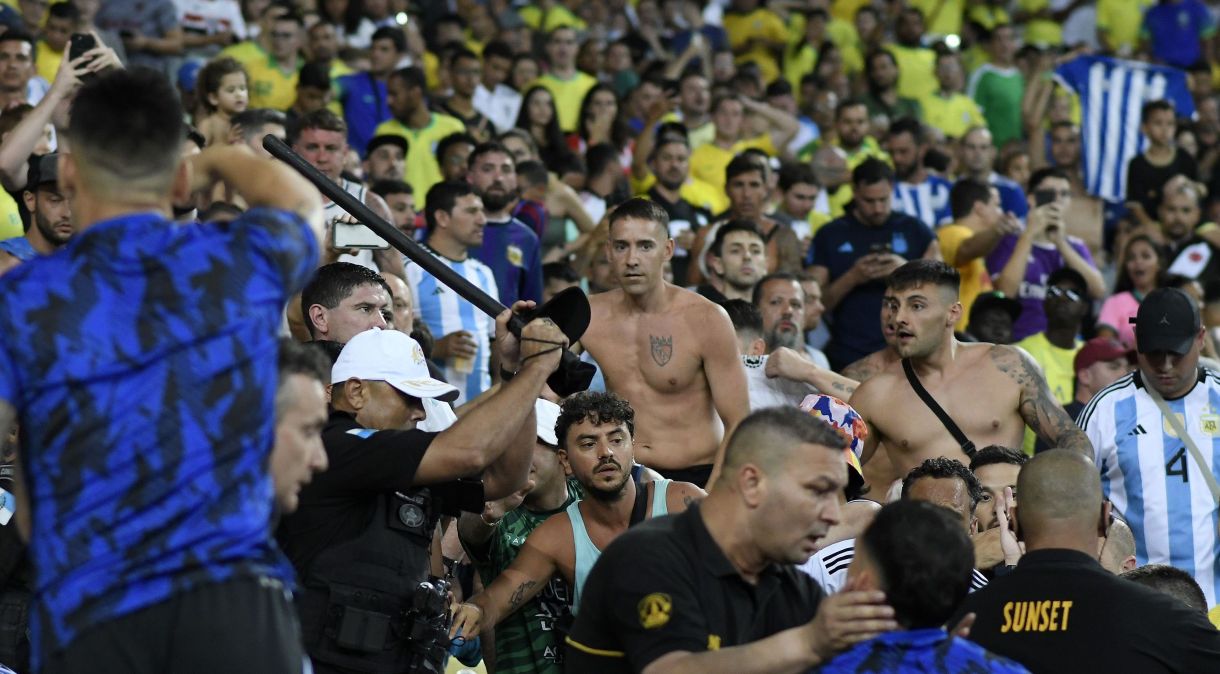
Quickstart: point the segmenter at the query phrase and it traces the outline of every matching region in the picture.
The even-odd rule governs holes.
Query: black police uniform
[[[1136,672],[1143,674],[1162,672],[1220,672],[1220,634],[1201,613],[1170,597],[1107,572],[1095,559],[1081,552],[1062,549],[1049,549],[1028,552],[1012,572],[995,579],[985,588],[969,595],[949,624],[953,624],[968,611],[977,614],[969,638],[994,653],[1014,659],[1035,672]]]
[[[413,603],[437,594],[433,585],[420,586],[429,579],[431,536],[442,513],[458,503],[481,511],[483,494],[480,482],[449,483],[425,488],[412,487],[415,474],[436,433],[413,431],[363,429],[350,414],[333,412],[322,434],[330,466],[301,491],[298,511],[284,518],[277,530],[277,539],[294,566],[302,586],[297,598],[304,642],[317,672],[363,672],[388,674],[406,671],[432,671],[443,655],[443,627],[436,627],[446,606],[431,606],[433,615],[412,610]]]
[[[637,672],[672,651],[702,652],[746,644],[812,621],[823,594],[814,580],[791,565],[770,565],[762,572],[756,586],[745,581],[712,538],[705,525],[697,503],[684,513],[651,520],[625,532],[606,548],[587,579],[575,623],[567,639],[566,672]]]

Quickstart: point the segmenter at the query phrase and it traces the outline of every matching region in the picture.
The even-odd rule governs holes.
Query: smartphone
[[[335,249],[386,249],[390,248],[389,244],[365,225],[340,222],[336,222],[333,226],[332,244]]]
[[[95,48],[97,44],[95,37],[91,34],[79,33],[71,34],[70,41],[70,45],[68,51],[68,58],[69,62],[75,61],[89,51]],[[87,73],[80,76],[80,80],[85,81],[96,77],[96,73]]]
[[[1040,189],[1035,191],[1034,195],[1036,207],[1040,207],[1055,202],[1058,195],[1056,191],[1052,189]]]
[[[870,246],[869,251],[870,254],[888,254],[892,252],[891,244],[887,243],[875,243]]]

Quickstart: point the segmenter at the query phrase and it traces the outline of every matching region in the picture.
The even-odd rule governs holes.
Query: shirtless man
[[[940,261],[919,260],[903,265],[887,278],[883,303],[889,305],[899,356],[910,360],[921,383],[977,448],[989,445],[1020,446],[1026,424],[1051,447],[1071,449],[1092,457],[1090,441],[1056,402],[1037,365],[1018,348],[984,343],[959,343],[952,330],[962,311],[958,298],[960,278],[956,270]],[[884,443],[895,470],[887,479],[901,477],[930,457],[945,456],[969,465],[969,457],[907,382],[901,362],[894,363],[857,388],[849,402],[869,424],[870,430],[861,459],[868,463],[879,443]],[[875,491],[884,491],[889,482],[872,485]]]
[[[629,401],[638,414],[635,453],[638,461],[672,479],[706,486],[723,436],[749,413],[747,383],[732,325],[724,309],[701,296],[663,281],[663,266],[672,256],[674,243],[668,233],[668,217],[660,204],[638,197],[623,203],[609,216],[607,252],[614,275],[621,287],[590,297],[591,321],[580,342],[602,368],[608,389]]]
[[[602,550],[638,520],[682,512],[693,502],[707,495],[694,484],[661,480],[638,485],[632,478],[634,411],[628,403],[612,393],[582,392],[565,399],[555,426],[555,436],[559,443],[558,456],[566,474],[578,481],[586,498],[569,505],[564,512],[550,517],[529,535],[515,559],[485,590],[456,609],[450,636],[476,634],[499,623],[543,590],[554,575],[558,574],[573,588],[572,613],[577,611],[585,579]],[[642,517],[633,522],[638,499],[643,500]]]

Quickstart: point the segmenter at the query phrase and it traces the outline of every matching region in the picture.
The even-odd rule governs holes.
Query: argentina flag
[[[1139,62],[1096,56],[1081,56],[1058,67],[1055,72],[1056,79],[1079,96],[1082,115],[1081,139],[1086,189],[1090,194],[1108,200],[1126,200],[1126,175],[1128,162],[1145,148],[1147,141],[1140,129],[1141,110],[1144,103],[1164,98],[1174,106],[1178,118],[1192,118],[1195,111],[1185,72],[1177,69]]]

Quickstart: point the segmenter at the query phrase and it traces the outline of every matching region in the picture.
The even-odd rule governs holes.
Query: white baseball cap
[[[539,398],[535,402],[535,407],[537,430],[537,438],[543,442],[554,447],[559,447],[555,428],[561,409],[559,405],[547,400]]]
[[[460,393],[455,387],[431,377],[421,348],[417,342],[403,332],[373,328],[353,337],[343,348],[332,369],[332,384],[344,382],[352,378],[376,381],[384,381],[405,394],[419,398],[434,398],[452,402]]]

